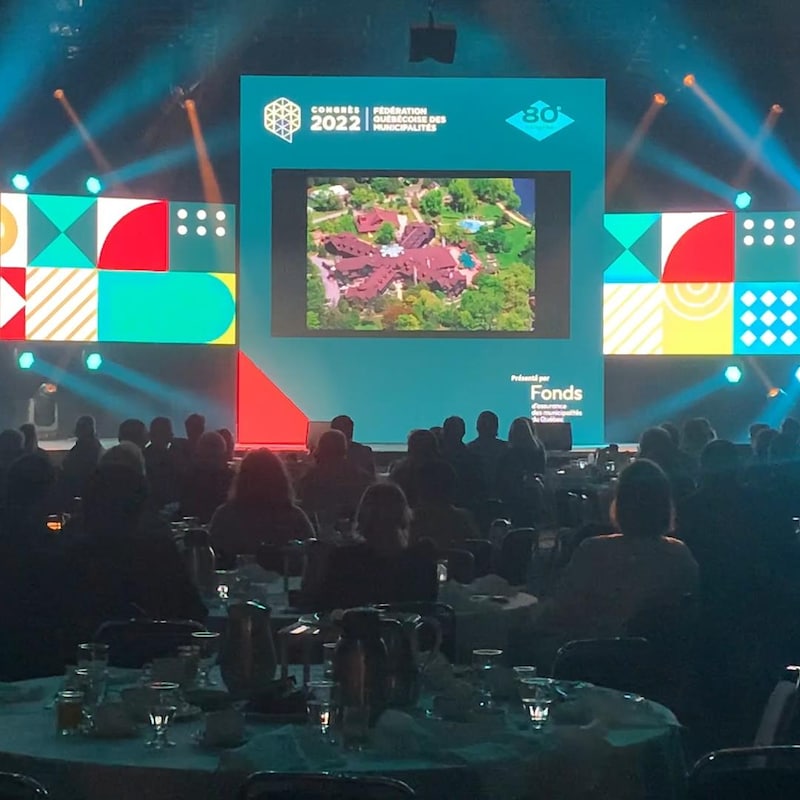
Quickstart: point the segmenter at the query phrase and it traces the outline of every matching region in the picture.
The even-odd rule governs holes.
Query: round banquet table
[[[551,722],[543,732],[527,728],[515,707],[496,715],[480,715],[467,722],[451,722],[395,711],[386,712],[372,733],[369,747],[357,754],[323,740],[310,726],[248,722],[249,741],[233,750],[202,750],[191,738],[202,724],[199,720],[172,725],[171,736],[178,746],[164,751],[151,751],[144,746],[145,730],[134,739],[114,740],[55,736],[53,710],[46,709],[44,702],[59,684],[56,678],[0,686],[0,769],[24,772],[43,782],[55,800],[171,800],[182,797],[204,800],[232,797],[246,774],[256,770],[381,774],[407,781],[423,800],[470,797],[479,800],[522,800],[551,797],[561,800],[678,800],[683,797],[685,772],[678,723],[668,710],[651,702],[599,688],[566,686],[571,699],[554,705]],[[42,689],[39,699],[13,697],[15,687]]]

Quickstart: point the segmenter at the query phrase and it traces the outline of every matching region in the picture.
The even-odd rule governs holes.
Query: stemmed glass
[[[335,709],[335,697],[336,685],[333,681],[323,680],[321,681],[310,681],[307,685],[307,708],[310,722],[316,727],[324,738],[328,738],[334,721]]]
[[[154,682],[148,685],[153,695],[148,710],[149,718],[153,731],[152,738],[147,741],[146,746],[157,750],[175,746],[174,742],[168,739],[167,731],[179,707],[179,684],[172,682]]]
[[[546,679],[527,677],[519,680],[519,689],[521,701],[527,715],[532,728],[539,730],[547,723],[552,703],[552,696],[550,688],[550,682]]]
[[[210,677],[209,672],[215,661],[219,645],[220,635],[218,632],[208,631],[196,631],[191,634],[192,643],[200,647],[199,667],[197,675],[197,686],[200,688],[207,688],[216,685],[216,682]]]
[[[494,700],[494,670],[500,666],[503,653],[501,649],[474,649],[472,653],[472,664],[478,688],[479,696],[478,706],[480,710],[489,711],[494,711],[497,707]]]

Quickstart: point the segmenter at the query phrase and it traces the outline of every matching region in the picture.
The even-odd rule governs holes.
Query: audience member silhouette
[[[24,439],[22,434],[17,430],[11,429],[7,429],[0,432],[0,502],[5,502],[5,477],[9,468],[13,462],[23,454],[24,450]]]
[[[358,469],[367,474],[369,478],[374,479],[376,470],[373,452],[371,448],[354,440],[354,422],[348,415],[339,415],[331,421],[330,429],[339,431],[345,435],[348,445],[347,458]]]
[[[25,454],[35,454],[45,458],[49,458],[48,452],[39,446],[38,436],[36,426],[31,423],[25,423],[18,428],[23,437],[24,441],[23,448]]]
[[[204,432],[198,440],[184,477],[180,500],[180,514],[185,517],[194,517],[202,524],[209,522],[216,509],[226,500],[233,478],[233,474],[228,464],[225,440],[217,432]]]
[[[435,601],[437,594],[435,550],[429,542],[409,548],[409,531],[411,511],[401,488],[392,482],[372,484],[364,493],[356,515],[356,530],[363,543],[340,547],[332,551],[323,569],[320,586],[308,588],[316,609],[346,608],[368,604],[413,601]]]
[[[699,467],[699,458],[705,446],[711,441],[717,437],[709,421],[705,418],[698,418],[688,419],[684,424],[682,432],[681,445],[681,450],[690,458],[694,468],[692,478]]]
[[[202,435],[205,433],[206,420],[204,416],[198,413],[192,413],[186,419],[184,423],[186,434],[186,438],[175,438],[173,444],[178,454],[188,463],[191,459]]]
[[[770,426],[765,423],[755,423],[749,426],[749,443],[752,451],[755,453],[757,440],[758,436],[762,431],[770,429]]]
[[[499,460],[497,467],[497,481],[499,498],[506,504],[513,524],[518,527],[533,526],[539,521],[544,509],[544,488],[536,476],[544,476],[546,469],[546,454],[544,446],[535,435],[530,418],[520,417],[512,422],[509,431],[508,447]]]
[[[123,465],[144,476],[146,472],[145,460],[142,451],[137,445],[130,441],[122,441],[121,443],[111,448],[104,452],[100,459],[99,466],[114,465]]]
[[[172,447],[174,436],[171,420],[165,417],[156,417],[151,422],[149,432],[149,443],[144,451],[146,471],[154,506],[159,509],[178,500],[180,494],[181,472],[182,463],[179,455]]]
[[[367,474],[358,468],[347,459],[348,443],[344,434],[337,430],[329,430],[322,434],[314,454],[315,462],[299,480],[297,486],[298,495],[301,504],[306,513],[317,517],[321,524],[328,523],[332,525],[340,518],[352,519],[362,495],[371,481]]]
[[[143,452],[149,442],[149,433],[146,425],[142,420],[136,419],[127,419],[120,424],[118,431],[118,441],[121,443],[126,442],[130,442],[137,446]]]
[[[313,527],[303,510],[296,505],[290,480],[281,460],[267,448],[247,452],[233,481],[229,499],[217,509],[210,522],[210,543],[225,564],[231,564],[238,554],[255,554],[262,543],[281,546],[293,541],[314,537]]]
[[[28,550],[50,548],[53,537],[46,525],[56,478],[55,470],[50,460],[34,453],[22,455],[9,466],[6,475],[6,501],[0,521],[0,534],[6,540]]]
[[[226,455],[229,462],[233,461],[235,454],[235,441],[232,432],[227,428],[222,428],[217,431],[224,440],[226,445]]]
[[[66,455],[62,463],[62,473],[66,498],[82,497],[88,481],[93,474],[104,451],[102,446],[96,434],[95,421],[92,416],[82,416],[76,421],[75,430],[76,443]]]
[[[468,448],[480,458],[483,470],[485,487],[490,496],[496,496],[498,490],[497,481],[497,469],[500,459],[507,449],[507,443],[497,437],[499,422],[497,415],[490,411],[483,411],[477,418],[476,428],[478,436],[468,444]]]
[[[456,473],[450,464],[441,460],[434,460],[421,465],[419,472],[419,490],[417,503],[413,510],[413,519],[411,525],[412,541],[418,542],[423,539],[429,539],[442,549],[459,548],[466,539],[479,537],[478,526],[469,511],[454,505],[456,481]]]
[[[464,419],[455,415],[446,419],[442,427],[441,456],[454,469],[456,476],[456,482],[454,502],[457,506],[475,510],[479,508],[482,501],[485,497],[484,477],[481,459],[477,454],[469,450],[463,441],[466,430]]]
[[[407,456],[393,464],[389,474],[390,479],[402,489],[411,506],[418,504],[420,479],[419,471],[424,464],[440,458],[437,441],[433,433],[427,429],[416,429],[409,434],[407,442]]]
[[[639,458],[649,460],[659,465],[666,474],[670,482],[673,496],[678,501],[695,490],[694,482],[685,469],[678,451],[675,448],[668,432],[659,426],[644,431],[640,439],[639,448]]]
[[[794,442],[796,447],[800,442],[800,421],[793,417],[788,417],[782,422],[780,433]]]

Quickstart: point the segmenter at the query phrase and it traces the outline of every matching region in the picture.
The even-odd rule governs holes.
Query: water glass
[[[152,737],[147,741],[146,746],[156,750],[175,746],[174,742],[168,739],[168,729],[180,705],[179,684],[171,682],[155,682],[148,685],[153,695],[148,709],[148,714],[153,733]]]
[[[216,685],[216,682],[210,677],[209,672],[215,662],[220,642],[220,635],[218,632],[206,631],[196,631],[191,634],[192,643],[200,647],[199,661],[197,677],[197,684],[198,688],[207,688]]]
[[[80,733],[83,722],[83,692],[76,689],[64,689],[58,692],[55,703],[56,715],[56,731],[59,736],[73,736]]]
[[[323,652],[324,678],[328,680],[333,678],[334,670],[334,661],[337,642],[327,642],[322,644]]]
[[[82,696],[82,713],[85,730],[91,730],[95,709],[105,700],[106,686],[106,675],[87,668],[76,668],[66,682],[72,689],[80,692]]]
[[[448,580],[448,571],[449,563],[447,559],[441,559],[437,561],[437,578],[439,584],[445,584]]]
[[[194,686],[197,680],[201,653],[201,647],[197,644],[178,646],[177,651],[178,658],[181,662],[183,676],[180,684],[185,688]]]
[[[520,699],[532,728],[539,730],[548,722],[552,698],[549,681],[536,678],[524,678],[519,681]]]
[[[332,681],[325,680],[321,681],[310,681],[307,685],[307,707],[309,720],[319,731],[323,737],[328,738],[335,715],[335,700],[336,684]]]
[[[493,695],[494,683],[494,670],[500,666],[504,650],[496,649],[474,649],[472,653],[472,665],[477,684],[479,695],[478,707],[482,710],[491,711],[495,710],[496,706]]]
[[[94,673],[99,674],[105,674],[107,670],[109,658],[109,645],[102,643],[90,643],[79,643],[77,657],[77,667],[81,669],[88,669]]]
[[[342,709],[342,738],[345,749],[361,751],[369,742],[369,729],[370,707],[365,705],[358,706],[347,706]]]
[[[535,679],[537,676],[537,668],[534,666],[515,666],[513,669],[514,675],[518,688],[522,689],[520,685],[525,679]]]

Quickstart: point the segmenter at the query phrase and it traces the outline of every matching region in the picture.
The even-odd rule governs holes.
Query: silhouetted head
[[[282,462],[273,452],[266,448],[247,452],[241,463],[232,485],[230,496],[233,502],[251,507],[284,507],[294,504],[294,495],[290,479]]]
[[[38,449],[38,435],[35,425],[31,423],[26,423],[20,426],[19,430],[23,437],[23,448],[26,453],[36,453]]]
[[[411,519],[411,512],[404,493],[400,487],[391,482],[374,484],[366,489],[361,499],[356,515],[356,529],[365,540],[380,553],[389,554],[403,550],[408,546],[408,532]]]
[[[779,464],[785,464],[797,460],[798,456],[798,446],[796,441],[790,436],[784,433],[780,433],[773,438],[769,444],[768,456],[770,463]]]
[[[144,508],[147,497],[147,484],[144,475],[136,472],[127,465],[119,463],[108,463],[99,467],[89,481],[83,496],[83,506],[85,518],[86,530],[92,534],[103,533],[111,536],[131,530],[135,527]]]
[[[731,441],[718,439],[710,442],[703,450],[700,457],[700,464],[701,480],[704,485],[715,484],[732,484],[737,482],[740,459],[737,447]]]
[[[407,444],[408,457],[416,461],[423,461],[432,459],[437,457],[439,452],[438,443],[434,434],[429,429],[418,429],[411,432],[408,437]]]
[[[225,440],[227,461],[232,461],[235,454],[235,444],[232,432],[226,428],[221,428],[216,432]]]
[[[539,449],[541,445],[534,432],[531,420],[525,417],[519,417],[513,420],[509,428],[508,440],[510,445],[515,448],[532,450],[533,449]]]
[[[26,510],[41,504],[47,497],[55,482],[55,471],[49,459],[37,454],[25,454],[11,464],[6,474],[6,500],[8,509]]]
[[[759,431],[755,439],[754,448],[754,453],[757,460],[764,462],[769,460],[770,451],[772,443],[780,434],[778,431],[772,428],[768,428]]]
[[[120,443],[125,442],[131,442],[142,450],[145,448],[149,440],[148,429],[144,422],[138,419],[127,419],[120,424],[118,431],[118,440]]]
[[[198,413],[193,413],[187,417],[184,424],[188,441],[194,443],[198,441],[205,431],[206,421],[204,416]]]
[[[99,466],[117,465],[124,466],[138,474],[144,475],[146,471],[144,457],[141,449],[131,441],[124,441],[106,451],[100,458]]]
[[[96,426],[94,418],[88,415],[85,415],[78,418],[75,425],[75,436],[78,440],[91,439],[96,437]]]
[[[466,427],[464,419],[458,416],[450,416],[444,422],[442,428],[442,436],[444,447],[459,445],[463,443],[463,439],[466,433]]]
[[[442,504],[452,505],[454,500],[456,485],[456,473],[450,464],[441,460],[433,460],[423,464],[418,473],[418,498],[421,505],[431,504],[436,505]]]
[[[348,446],[348,442],[343,432],[331,429],[323,433],[320,437],[314,455],[318,464],[327,466],[343,463],[346,459]]]
[[[166,449],[172,443],[174,436],[172,424],[171,420],[166,417],[156,417],[151,422],[149,432],[150,443],[157,448]]]
[[[621,532],[627,536],[643,538],[653,538],[665,535],[669,532],[673,521],[673,508],[670,484],[666,475],[657,464],[646,459],[639,459],[624,469],[621,473],[617,484],[616,495],[612,511],[613,516]]]
[[[478,436],[482,438],[495,438],[499,429],[499,419],[495,413],[487,410],[480,413],[477,419],[476,426]]]
[[[694,418],[689,420],[684,424],[682,434],[682,446],[685,451],[689,453],[698,455],[709,442],[717,437],[707,418]]]
[[[757,437],[763,430],[767,430],[771,427],[764,423],[755,423],[749,426],[749,439],[751,448],[755,451]]]
[[[639,458],[650,460],[663,467],[669,465],[674,458],[676,449],[668,432],[660,427],[654,427],[646,430],[642,433],[639,444]]]
[[[227,447],[224,438],[218,433],[214,431],[210,431],[202,434],[197,441],[193,457],[195,462],[210,466],[226,466],[228,461],[227,454]]]
[[[793,417],[787,417],[783,422],[781,428],[781,434],[787,436],[796,442],[800,441],[800,421]]]
[[[680,432],[678,427],[674,423],[666,422],[659,426],[668,433],[672,441],[676,450],[680,447]]]
[[[352,441],[354,432],[354,422],[348,415],[340,415],[331,420],[330,429],[339,431],[344,434],[348,442]]]

